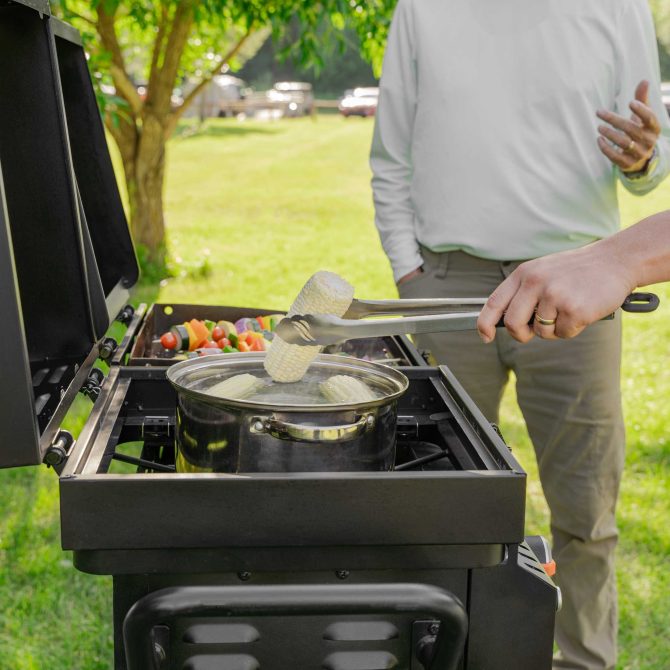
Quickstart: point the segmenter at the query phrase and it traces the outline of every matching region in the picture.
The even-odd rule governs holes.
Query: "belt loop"
[[[441,252],[438,256],[437,270],[435,274],[436,278],[442,279],[446,278],[449,264],[449,257],[451,252]]]
[[[503,278],[506,279],[514,270],[518,264],[512,261],[501,261],[499,264],[500,271]]]

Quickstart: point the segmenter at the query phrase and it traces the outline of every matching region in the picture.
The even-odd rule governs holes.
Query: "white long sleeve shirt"
[[[397,279],[421,265],[420,244],[436,252],[459,249],[480,257],[499,260],[523,260],[581,246],[618,231],[617,177],[632,193],[643,194],[657,186],[670,170],[670,123],[660,96],[660,78],[655,34],[647,0],[398,0],[385,56],[371,157],[376,225]],[[649,102],[663,126],[655,168],[642,178],[629,180],[599,151],[596,110],[607,109],[628,117],[636,86],[643,79],[650,81]]]

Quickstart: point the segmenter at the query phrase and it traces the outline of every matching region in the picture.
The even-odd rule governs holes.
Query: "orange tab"
[[[553,577],[556,573],[556,564],[554,560],[553,559],[550,563],[546,563],[542,564],[542,566],[549,577]]]

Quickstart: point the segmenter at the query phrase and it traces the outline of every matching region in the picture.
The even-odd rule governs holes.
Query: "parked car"
[[[364,117],[374,116],[377,108],[379,93],[378,87],[360,87],[358,88],[346,90],[339,103],[338,108],[341,114],[346,117],[357,115]]]
[[[234,116],[246,112],[245,95],[248,90],[244,81],[232,75],[216,75],[212,80],[195,98],[186,112],[185,116],[205,118]],[[188,95],[199,82],[195,80],[189,80],[184,87],[184,94]]]
[[[661,84],[661,90],[662,100],[670,117],[670,82],[665,82]]]
[[[312,113],[314,109],[314,96],[311,84],[306,82],[277,82],[267,93],[267,97],[273,108],[282,110],[284,116],[297,116],[308,115]]]

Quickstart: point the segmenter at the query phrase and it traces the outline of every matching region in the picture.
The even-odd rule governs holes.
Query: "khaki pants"
[[[624,461],[624,432],[620,395],[621,326],[618,315],[615,321],[595,323],[572,341],[546,341],[536,338],[524,346],[512,339],[506,331],[499,329],[494,344],[484,345],[475,331],[418,336],[418,347],[430,350],[438,362],[448,365],[491,423],[498,420],[499,404],[511,369],[517,377],[517,397],[534,446],[544,493],[550,509],[554,557],[557,563],[556,581],[563,593],[563,607],[557,618],[555,637],[561,653],[553,667],[574,670],[613,670],[616,662],[617,617],[614,560],[618,534],[615,522],[615,508]],[[424,249],[425,273],[400,286],[401,298],[436,297],[484,297],[489,295],[519,263],[489,261],[458,252],[436,254]]]

